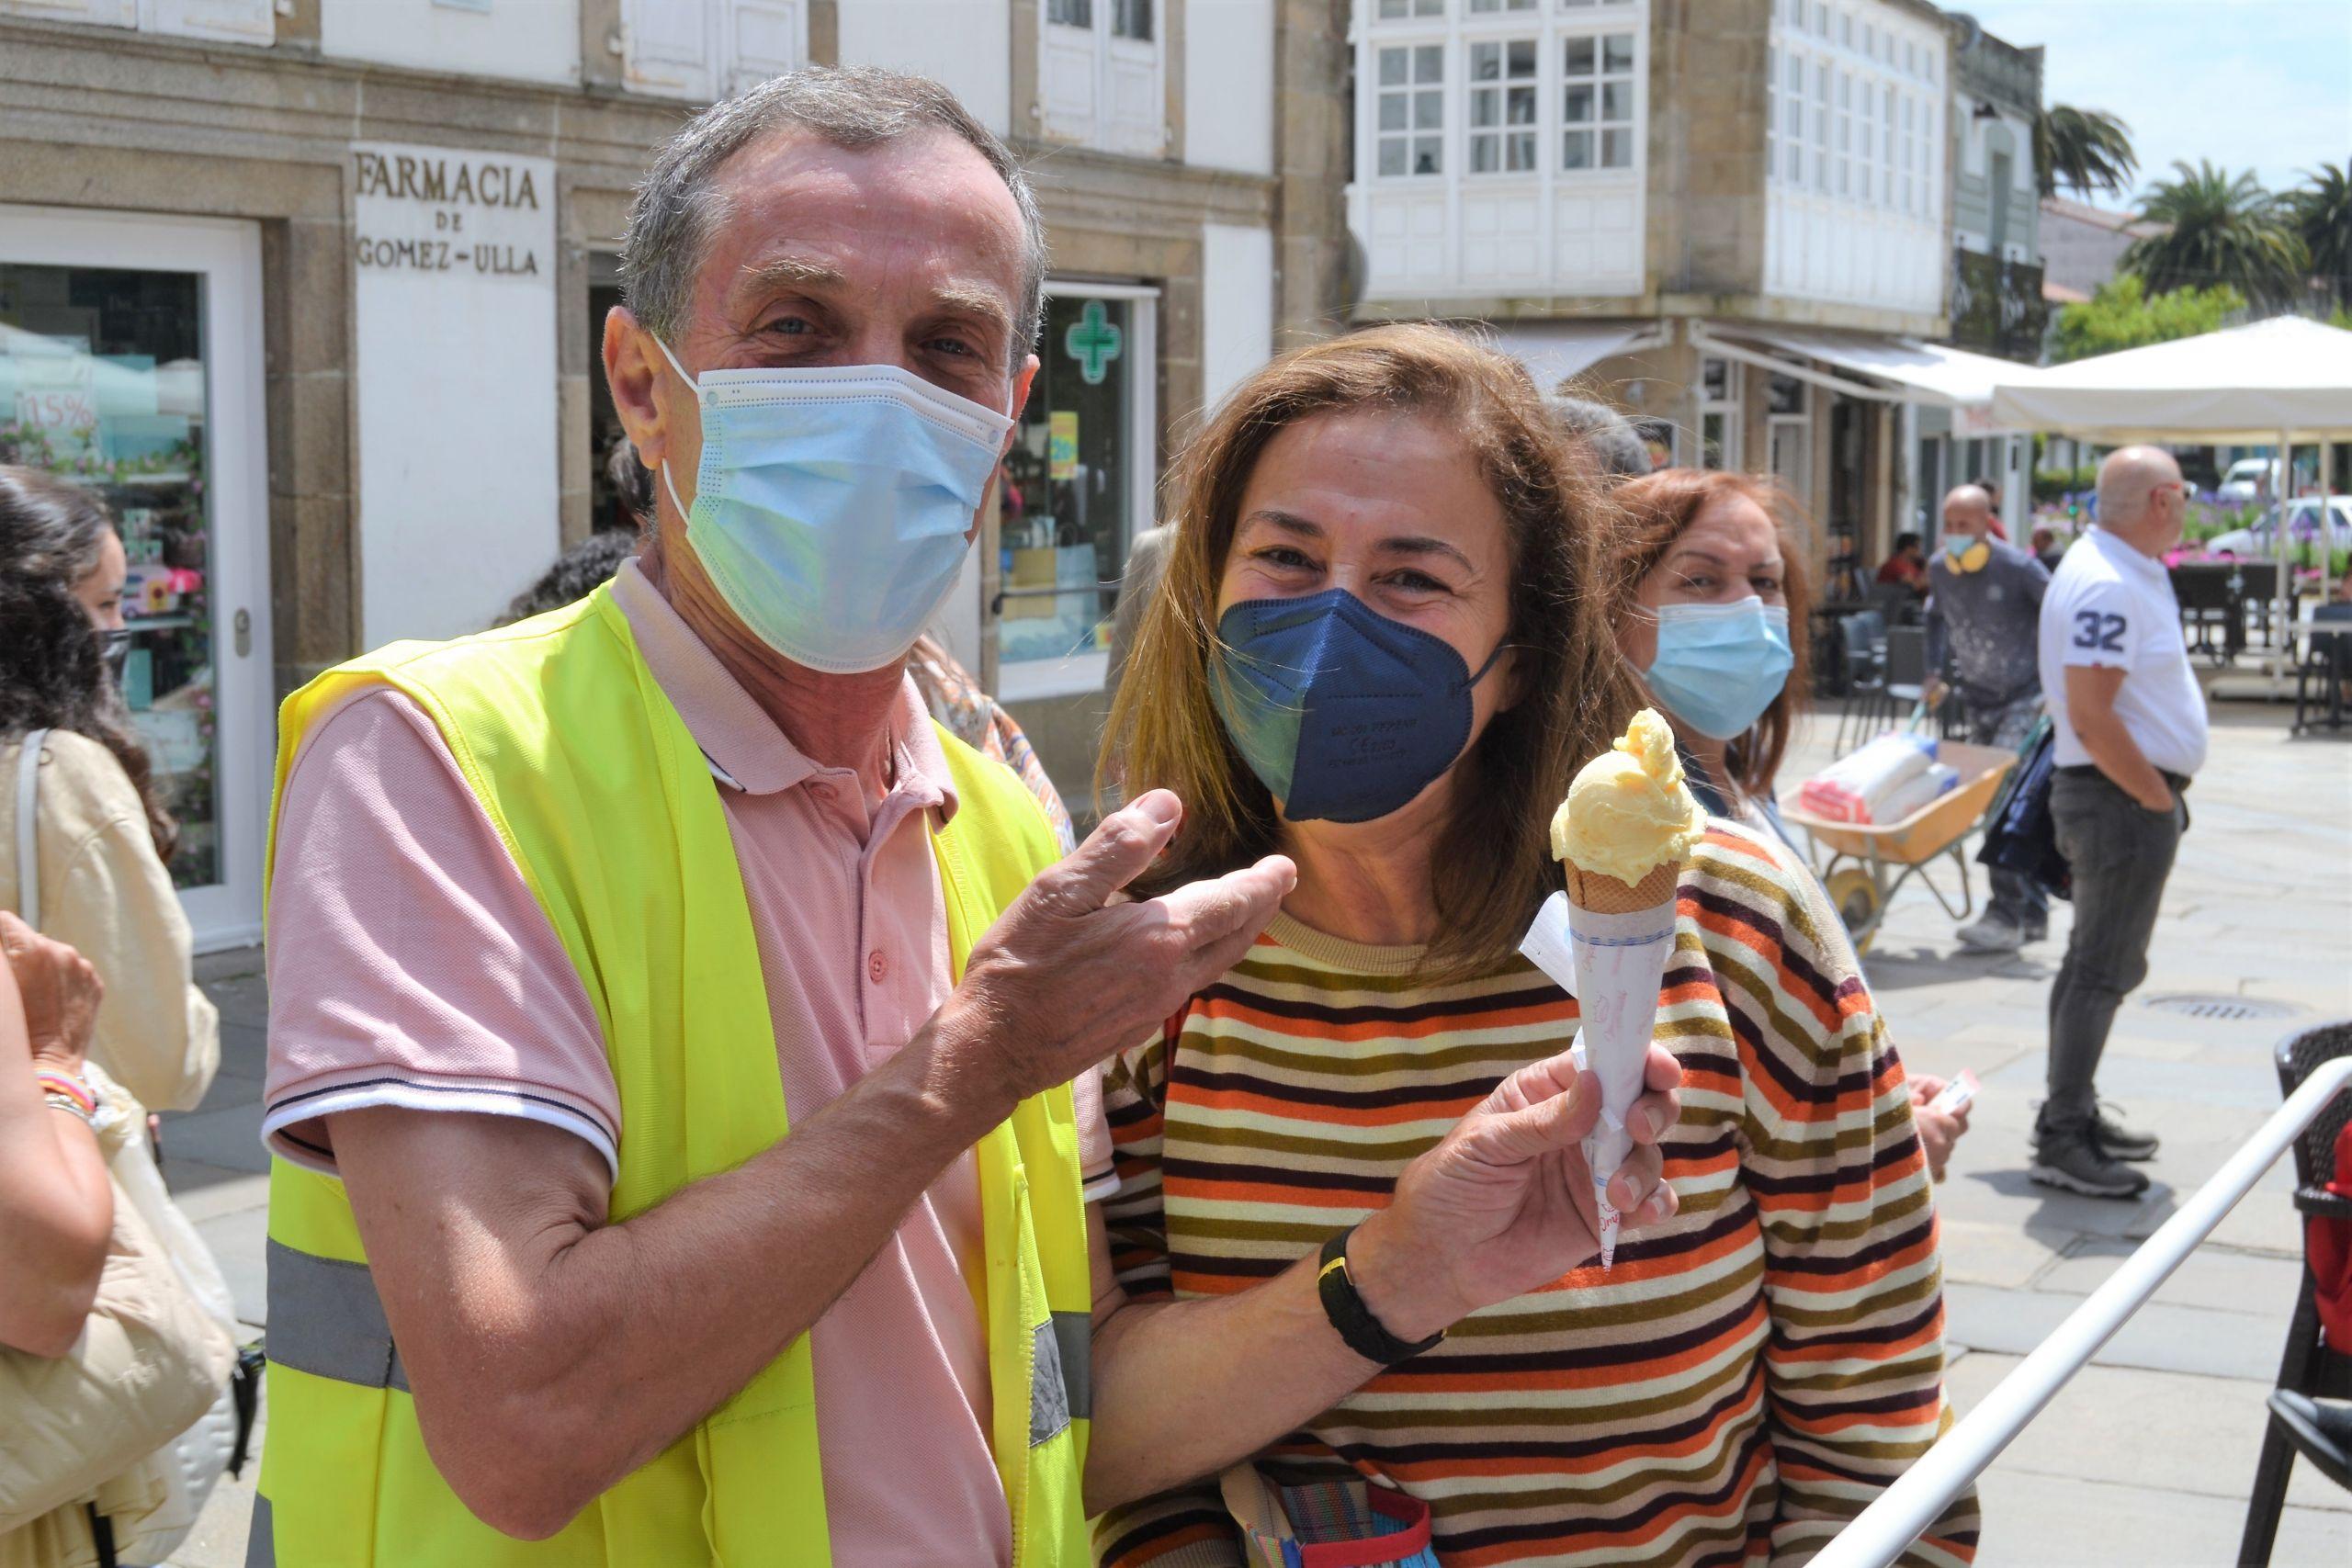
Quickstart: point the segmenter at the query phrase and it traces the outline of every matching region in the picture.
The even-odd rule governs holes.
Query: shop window
[[[1563,143],[1562,166],[1565,171],[1633,168],[1636,133],[1635,35],[1630,31],[1570,37],[1563,39],[1562,70]]]
[[[1380,48],[1376,59],[1377,171],[1383,177],[1431,176],[1442,174],[1444,45],[1438,44]]]
[[[1725,359],[1710,356],[1702,359],[1700,466],[1709,468],[1736,470],[1742,467],[1742,403],[1739,368]]]
[[[1148,524],[1156,465],[1154,412],[1156,299],[1141,291],[1109,294],[1056,292],[1048,296],[1037,374],[1002,475],[997,618],[1000,689],[1008,698],[1098,686],[1118,581],[1132,536]]]
[[[118,523],[129,565],[123,608],[131,631],[119,680],[133,727],[148,750],[166,805],[182,827],[170,869],[176,886],[195,888],[222,882],[214,674],[213,525],[208,503],[206,352],[200,331],[200,277],[191,273],[0,264],[0,462],[49,472],[99,491]]]
[[[1114,152],[1157,158],[1167,145],[1163,56],[1157,0],[1049,0],[1039,32],[1041,110],[1047,136]]]
[[[1475,42],[1469,45],[1469,168],[1472,173],[1528,173],[1536,170],[1537,41],[1532,39]]]

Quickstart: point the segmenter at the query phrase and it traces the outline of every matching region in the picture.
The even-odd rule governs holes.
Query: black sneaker
[[[2101,1151],[2086,1129],[2070,1134],[2042,1134],[2037,1140],[2029,1176],[2036,1183],[2098,1198],[2124,1200],[2138,1199],[2150,1186],[2149,1177],[2117,1161]]]
[[[2111,1107],[2102,1104],[2095,1110],[2091,1128],[2092,1134],[2100,1149],[2112,1159],[2132,1162],[2143,1162],[2154,1158],[2159,1149],[2159,1140],[2154,1134],[2132,1129],[2117,1119]]]

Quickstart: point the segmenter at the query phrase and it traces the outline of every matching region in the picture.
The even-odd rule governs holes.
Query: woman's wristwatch
[[[1351,1350],[1366,1359],[1390,1366],[1412,1359],[1439,1345],[1446,1337],[1442,1330],[1417,1343],[1399,1339],[1382,1325],[1363,1298],[1349,1272],[1346,1249],[1357,1227],[1351,1226],[1331,1237],[1322,1248],[1317,1271],[1317,1292],[1328,1318]]]

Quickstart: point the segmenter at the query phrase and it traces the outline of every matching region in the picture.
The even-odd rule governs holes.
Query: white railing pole
[[[2282,1106],[2202,1187],[1972,1411],[1814,1559],[1815,1568],[1885,1568],[1923,1534],[1952,1496],[1972,1483],[2211,1231],[2336,1093],[2352,1086],[2352,1056],[2325,1063],[2310,1075]]]

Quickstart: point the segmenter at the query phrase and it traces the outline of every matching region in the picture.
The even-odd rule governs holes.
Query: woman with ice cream
[[[1809,687],[1809,589],[1786,495],[1769,478],[1711,470],[1668,469],[1632,481],[1615,492],[1621,506],[1605,556],[1614,570],[1608,592],[1618,645],[1668,716],[1694,795],[1710,813],[1736,820],[1798,850],[1776,806],[1777,777]],[[1968,1107],[1940,1108],[1946,1079],[1920,1074],[1908,1079],[1916,1127],[1933,1177],[1941,1180],[1952,1149],[1968,1127]],[[1843,943],[1842,928],[1833,918],[1824,937]]]
[[[1295,352],[1236,388],[1181,463],[1169,572],[1145,615],[1106,743],[1106,771],[1126,791],[1168,784],[1188,807],[1159,876],[1279,852],[1296,863],[1297,886],[1250,954],[1105,1070],[1123,1189],[1103,1208],[1126,1301],[1237,1297],[1279,1283],[1338,1236],[1421,1204],[1420,1160],[1535,1065],[1589,1096],[1594,1077],[1560,1064],[1584,1019],[1576,1000],[1518,952],[1547,898],[1564,888],[1551,824],[1580,768],[1611,749],[1640,705],[1606,616],[1599,545],[1607,508],[1519,366],[1436,327],[1383,328]],[[1718,820],[1689,845],[1647,1034],[1679,1058],[1682,1108],[1661,1142],[1676,1209],[1626,1213],[1612,1268],[1594,1257],[1439,1325],[1406,1299],[1471,1300],[1453,1268],[1425,1262],[1410,1289],[1364,1292],[1367,1309],[1412,1350],[1261,1451],[1258,1472],[1283,1483],[1353,1475],[1403,1490],[1430,1507],[1441,1562],[1690,1563],[1807,1554],[1931,1442],[1943,1418],[1938,1273],[1924,1184],[1865,989],[1820,937],[1800,872],[1769,840]],[[1096,1536],[1107,1563],[1240,1562],[1214,1476],[1110,1511]],[[1973,1553],[1974,1508],[1963,1500],[1906,1561],[1959,1563]],[[1224,1418],[1199,1389],[1128,1387],[1170,1427]],[[1547,1197],[1599,1225],[1588,1159],[1560,1158]],[[1634,1102],[1631,1168],[1646,1170],[1649,1104]]]

